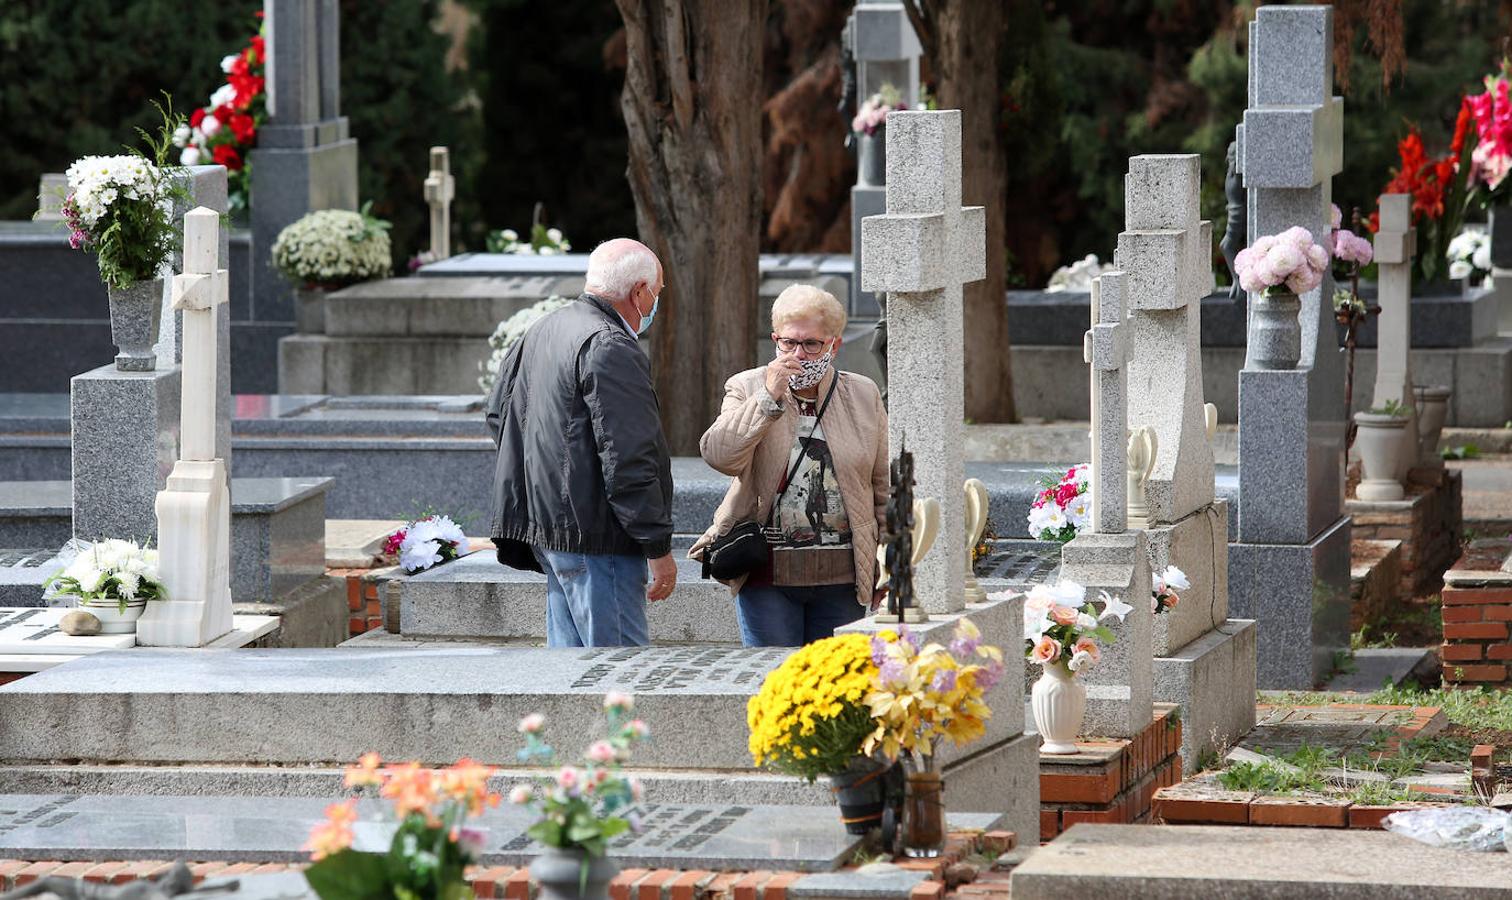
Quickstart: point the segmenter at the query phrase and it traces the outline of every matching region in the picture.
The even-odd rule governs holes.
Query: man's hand
[[[649,572],[652,580],[647,590],[647,601],[659,601],[667,598],[672,592],[677,580],[677,568],[671,553],[649,561]]]
[[[780,402],[787,394],[789,377],[801,373],[802,369],[795,352],[791,353],[780,353],[765,367],[764,378],[765,388],[773,400]]]

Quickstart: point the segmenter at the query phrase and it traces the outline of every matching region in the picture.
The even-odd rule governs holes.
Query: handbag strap
[[[770,528],[775,515],[775,509],[782,498],[806,455],[825,412],[834,394],[842,374],[837,370],[834,378],[816,415],[814,426],[809,435],[802,439],[802,446],[781,484],[779,490],[770,507],[764,528]]]

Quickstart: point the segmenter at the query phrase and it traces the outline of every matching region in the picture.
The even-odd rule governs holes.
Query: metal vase
[[[855,756],[843,772],[828,776],[832,792],[836,798],[842,822],[848,834],[863,835],[874,828],[881,827],[888,798],[888,786],[892,771],[888,765],[870,757]]]
[[[108,288],[112,342],[117,347],[116,366],[120,371],[143,372],[155,370],[156,358],[153,348],[159,338],[162,309],[163,278],[159,277],[132,283],[123,288]]]
[[[1293,292],[1253,295],[1248,335],[1249,361],[1254,368],[1270,370],[1287,370],[1295,368],[1301,357],[1300,298]]]
[[[858,135],[859,142],[858,159],[859,183],[864,186],[884,186],[886,182],[886,161],[885,124],[870,134],[862,133]]]
[[[1438,445],[1447,416],[1447,406],[1452,393],[1451,389],[1443,385],[1432,386],[1414,385],[1414,397],[1418,420],[1419,450],[1417,465],[1432,468],[1443,468],[1443,460],[1439,452]]]

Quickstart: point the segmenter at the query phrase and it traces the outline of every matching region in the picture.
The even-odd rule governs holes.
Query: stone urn
[[[1362,465],[1362,479],[1357,488],[1356,495],[1359,500],[1373,502],[1402,500],[1406,494],[1398,477],[1403,468],[1405,445],[1405,431],[1408,421],[1405,417],[1387,413],[1359,412],[1353,417],[1357,427],[1356,446],[1359,452]]]
[[[1413,388],[1418,420],[1419,454],[1417,465],[1429,468],[1442,468],[1443,460],[1438,450],[1438,444],[1447,416],[1447,405],[1453,390],[1443,385],[1430,386],[1418,385]]]
[[[155,278],[134,282],[122,288],[110,287],[108,293],[112,343],[117,347],[116,366],[120,371],[142,372],[153,371],[156,366],[156,356],[152,349],[159,339],[162,311],[163,278]]]
[[[618,864],[604,856],[592,856],[581,848],[547,848],[528,866],[531,879],[537,883],[539,890],[538,900],[608,900],[610,882],[619,870]]]
[[[136,632],[138,621],[144,613],[147,601],[143,599],[128,601],[124,606],[116,599],[102,598],[79,601],[78,608],[92,614],[99,622],[99,634],[131,634]]]
[[[1250,304],[1251,311],[1248,334],[1249,360],[1255,367],[1268,370],[1288,370],[1296,367],[1301,356],[1300,299],[1295,293],[1270,291],[1254,295]]]
[[[885,124],[869,134],[863,132],[858,134],[858,165],[859,181],[861,185],[878,187],[886,185]]]
[[[1503,204],[1491,207],[1488,211],[1488,229],[1490,237],[1490,252],[1492,265],[1496,268],[1512,268],[1512,205]]]
[[[294,291],[296,323],[296,332],[300,334],[323,334],[325,330],[325,300],[329,291],[322,287],[306,285],[298,288]]]
[[[1082,726],[1086,708],[1086,687],[1077,680],[1064,661],[1044,665],[1044,672],[1034,685],[1031,694],[1031,705],[1036,728],[1042,739],[1041,752],[1049,754],[1073,754],[1078,752],[1075,740]]]

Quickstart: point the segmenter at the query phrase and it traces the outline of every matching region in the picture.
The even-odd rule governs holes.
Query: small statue
[[[178,861],[170,871],[155,881],[140,880],[121,885],[109,885],[86,882],[82,879],[49,876],[4,894],[0,894],[0,900],[17,900],[48,894],[54,895],[62,900],[167,900],[178,897],[194,897],[239,890],[239,881],[231,881],[211,887],[196,887],[191,870],[184,862]]]
[[[1236,256],[1245,245],[1247,226],[1247,193],[1243,185],[1243,179],[1237,168],[1237,141],[1228,144],[1226,156],[1225,194],[1226,198],[1226,226],[1220,245],[1230,273],[1231,281],[1229,295],[1230,299],[1237,299],[1243,294],[1235,268]]]

